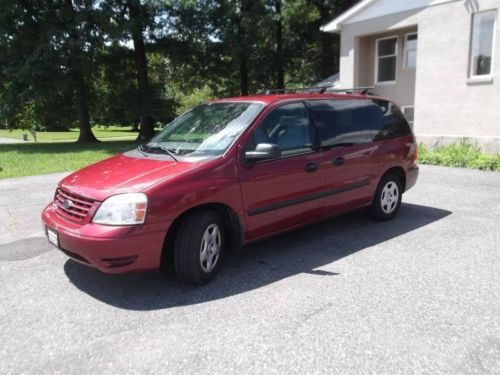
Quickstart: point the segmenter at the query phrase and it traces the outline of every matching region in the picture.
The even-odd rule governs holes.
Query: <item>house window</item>
[[[404,51],[404,69],[416,69],[417,55],[418,33],[405,34]]]
[[[403,113],[412,129],[413,129],[414,121],[414,106],[402,106],[401,108]]]
[[[497,12],[496,11],[488,11],[477,13],[473,15],[472,34],[470,61],[470,78],[490,76],[493,74],[493,53],[494,47],[495,31]]]
[[[376,63],[375,80],[377,84],[391,84],[395,83],[396,79],[397,53],[397,37],[387,37],[389,38],[377,39],[376,42]]]

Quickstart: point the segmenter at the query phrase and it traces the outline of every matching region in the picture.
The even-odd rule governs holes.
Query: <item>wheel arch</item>
[[[379,181],[381,181],[384,177],[388,175],[393,174],[397,175],[400,179],[402,186],[403,193],[406,189],[406,174],[403,168],[399,166],[394,166],[396,167],[392,167],[385,172],[381,177]]]
[[[225,227],[229,229],[226,234],[229,247],[232,251],[238,251],[243,247],[244,241],[244,229],[238,214],[231,207],[226,204],[218,202],[211,203],[205,203],[188,209],[182,213],[173,221],[166,234],[163,246],[161,263],[162,267],[170,268],[173,264],[173,249],[178,231],[183,219],[193,213],[205,210],[214,211],[218,213],[224,221]]]

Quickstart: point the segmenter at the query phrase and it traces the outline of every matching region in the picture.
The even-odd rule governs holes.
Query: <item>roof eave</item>
[[[320,27],[320,31],[324,32],[335,33],[340,33],[341,29],[339,24],[337,23],[333,25],[332,26],[333,21],[329,23]]]
[[[328,23],[320,27],[320,31],[334,33],[338,33],[341,31],[341,27],[342,23],[350,18],[360,11],[367,7],[368,5],[377,0],[363,0],[358,3],[350,8]]]

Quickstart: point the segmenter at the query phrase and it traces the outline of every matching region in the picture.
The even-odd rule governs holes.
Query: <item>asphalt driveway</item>
[[[223,272],[213,283],[201,288],[188,287],[155,273],[115,276],[105,275],[74,262],[48,245],[41,230],[39,214],[44,204],[51,199],[55,185],[62,175],[37,176],[0,181],[0,373],[112,373],[135,372],[162,373],[445,373],[500,373],[500,173],[422,166],[420,182],[406,196],[398,219],[384,223],[373,222],[361,212],[338,218],[250,246],[241,254],[230,259]]]

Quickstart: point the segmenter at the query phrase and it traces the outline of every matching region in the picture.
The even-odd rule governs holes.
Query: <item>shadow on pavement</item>
[[[16,241],[4,244],[0,244],[0,261],[18,261],[33,258],[54,249],[52,245],[50,245],[45,237],[40,236],[38,237],[34,237],[26,238]]]
[[[108,275],[70,260],[65,263],[64,269],[67,276],[76,287],[93,297],[103,302],[123,309],[140,310],[152,310],[201,303],[232,296],[252,290],[300,273],[306,273],[322,277],[339,277],[338,273],[317,269],[349,255],[423,227],[450,215],[450,211],[424,206],[404,203],[397,218],[388,222],[374,222],[362,211],[336,218],[299,230],[248,246],[240,253],[230,258],[226,263],[217,278],[207,285],[199,288],[184,285],[177,282],[173,276],[165,276],[157,272],[123,275]]]

